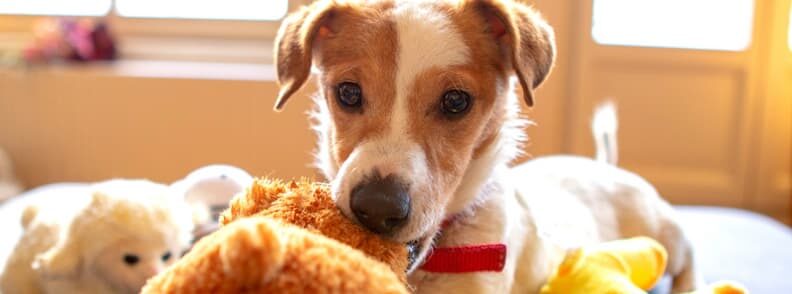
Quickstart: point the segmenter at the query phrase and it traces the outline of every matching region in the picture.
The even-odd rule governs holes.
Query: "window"
[[[105,17],[119,42],[121,55],[126,59],[203,61],[220,62],[271,62],[273,43],[282,19],[288,11],[308,2],[310,0],[0,0],[0,48],[14,51],[22,50],[31,38],[30,31],[40,21],[38,15]]]
[[[216,20],[278,20],[285,15],[289,7],[289,0],[144,0],[8,0],[0,0],[0,14],[49,15],[101,16],[109,13],[114,1],[116,13],[123,17],[147,18],[211,19]]]
[[[743,50],[750,45],[753,16],[753,0],[593,0],[593,13],[592,36],[597,43],[607,45],[658,47],[737,51]]]
[[[127,17],[154,18],[174,18],[207,19],[246,20],[277,20],[283,17],[288,9],[288,0],[225,0],[221,1],[215,0],[115,0],[118,14]]]
[[[112,0],[2,0],[0,3],[0,14],[15,14],[38,15],[64,15],[87,16],[96,16],[108,14],[112,5]]]

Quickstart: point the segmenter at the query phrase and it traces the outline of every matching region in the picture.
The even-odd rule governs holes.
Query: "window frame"
[[[792,5],[790,5],[789,14],[788,18],[787,19],[787,45],[790,52],[792,52]]]

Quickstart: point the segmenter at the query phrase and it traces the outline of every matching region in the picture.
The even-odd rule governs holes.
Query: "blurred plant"
[[[34,64],[67,61],[87,62],[101,60],[114,60],[117,56],[117,51],[115,41],[107,25],[103,20],[86,18],[82,19],[66,18],[46,18],[38,21],[33,27],[33,40],[23,50],[21,56],[25,62]]]

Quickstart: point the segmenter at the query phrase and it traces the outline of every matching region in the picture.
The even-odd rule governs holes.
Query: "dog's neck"
[[[492,213],[492,204],[500,203],[492,196],[505,193],[499,179],[508,168],[509,164],[522,153],[522,145],[526,138],[524,128],[532,122],[519,118],[520,106],[512,87],[509,87],[505,112],[506,118],[492,143],[476,158],[471,161],[451,201],[446,209],[443,224],[432,233],[436,237],[425,240],[430,244],[424,246],[425,250],[418,253],[416,266],[410,268],[410,274],[421,265],[427,256],[430,247],[448,245],[449,237],[451,241],[451,246],[476,244],[482,240],[471,239],[469,234],[464,233],[465,229],[456,225],[461,222],[465,223],[470,222],[469,218],[483,217],[476,212]]]

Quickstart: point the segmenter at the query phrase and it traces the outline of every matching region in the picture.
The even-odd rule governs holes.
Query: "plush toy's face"
[[[160,240],[125,238],[109,244],[100,252],[93,262],[94,274],[116,289],[127,293],[138,293],[147,280],[175,262],[182,254],[185,248],[174,242]]]

